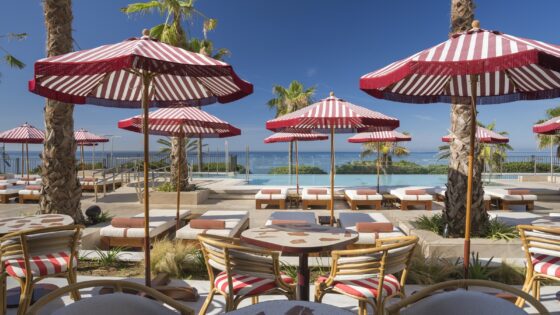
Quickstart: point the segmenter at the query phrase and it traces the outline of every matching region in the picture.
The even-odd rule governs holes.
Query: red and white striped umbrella
[[[74,132],[74,137],[78,145],[84,145],[86,146],[97,143],[104,143],[109,142],[109,139],[92,133],[82,128]]]
[[[471,92],[469,74],[479,74],[476,94],[478,104],[492,104],[523,100],[530,100],[560,97],[560,46],[514,36],[494,31],[474,28],[469,31],[453,35],[446,41],[375,71],[362,76],[360,80],[360,88],[374,97],[402,102],[419,103],[452,102],[452,98],[465,98],[470,101]]]
[[[285,132],[280,132],[272,135],[264,139],[264,143],[292,142],[295,141],[308,141],[327,140],[329,136],[322,134],[310,132],[299,132],[295,133]]]
[[[28,123],[24,123],[24,124],[18,127],[0,133],[0,142],[5,143],[22,143],[39,144],[44,142],[45,135],[43,131],[36,128]]]
[[[394,142],[407,141],[411,141],[411,136],[393,130],[391,131],[386,131],[372,132],[360,133],[348,138],[348,142],[355,143],[383,142]]]
[[[332,128],[337,133],[349,133],[367,131],[390,130],[397,128],[400,120],[350,103],[342,99],[335,97],[331,92],[331,96],[299,110],[268,121],[266,123],[266,128],[275,132],[293,129],[302,130],[313,130],[319,132],[329,132]]]
[[[191,107],[185,107],[181,108],[169,108],[159,109],[149,114],[148,123],[148,129],[150,134],[164,136],[174,136],[212,138],[222,138],[240,135],[241,131],[227,122],[197,108]],[[133,117],[118,121],[119,128],[135,132],[142,133],[142,116],[138,115]]]
[[[509,138],[493,131],[479,126],[477,126],[476,133],[476,137],[479,142],[492,144],[505,143],[509,143]],[[451,142],[453,138],[453,134],[449,134],[449,135],[442,137],[442,142]]]
[[[542,123],[534,125],[533,128],[533,132],[535,133],[551,135],[557,134],[560,129],[560,117],[555,117],[543,123]]]
[[[152,80],[150,87],[150,107],[174,107],[206,105],[217,102],[224,103],[236,100],[252,93],[252,85],[238,77],[230,65],[198,53],[191,52],[156,41],[146,36],[139,38],[132,38],[121,43],[101,46],[97,48],[74,52],[58,56],[42,59],[36,62],[34,79],[29,82],[29,88],[32,92],[52,99],[77,104],[91,104],[114,107],[140,107],[143,83],[141,74],[145,72],[158,73]]]

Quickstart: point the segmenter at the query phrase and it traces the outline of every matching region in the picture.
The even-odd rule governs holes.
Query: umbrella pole
[[[180,227],[180,222],[179,224],[180,218],[180,213],[181,191],[181,176],[182,176],[181,172],[182,166],[182,151],[180,155],[179,153],[178,162],[178,170],[177,174],[178,176],[176,186],[177,195],[176,198],[177,205],[176,208],[176,229],[177,231]],[[179,140],[179,146],[181,151],[184,150],[183,145],[184,141],[182,128],[180,133]]]
[[[469,148],[468,167],[467,190],[467,198],[465,220],[464,253],[464,276],[466,280],[468,278],[470,247],[471,218],[473,182],[473,169],[475,145],[476,123],[476,98],[478,75],[470,75],[471,83],[471,124]]]
[[[28,143],[24,144],[26,145],[26,156],[27,172],[27,181],[29,180],[30,170],[29,156],[29,152]]]
[[[381,191],[380,190],[380,150],[381,146],[379,141],[377,144],[377,159],[376,163],[377,175],[377,192]]]
[[[554,171],[553,162],[553,146],[554,136],[552,135],[550,135],[550,169],[551,177],[550,181],[553,182]]]
[[[298,142],[296,139],[295,144],[295,158],[296,166],[295,170],[296,174],[296,195],[299,196],[299,170],[298,151]]]
[[[82,142],[81,147],[81,156],[82,172],[82,178],[85,179],[85,164],[84,149],[84,145]]]
[[[334,126],[331,126],[330,131],[330,140],[331,152],[331,156],[330,183],[330,225],[333,226],[334,224],[334,170],[335,172],[334,161],[335,156],[334,147]]]
[[[95,170],[95,142],[92,146],[92,175]]]
[[[21,165],[22,167],[21,172],[23,178],[25,174],[25,167],[24,150],[24,143],[22,143],[21,160]]]
[[[149,74],[143,73],[142,80],[143,78],[142,102],[143,116],[142,127],[144,138],[144,167],[143,171],[144,181],[144,201],[143,199],[144,207],[144,244],[145,266],[145,285],[149,287],[151,286],[151,272],[150,249],[149,222],[149,185],[148,178],[149,174],[148,170],[149,166],[149,136],[148,132],[149,104],[149,89],[152,77]]]

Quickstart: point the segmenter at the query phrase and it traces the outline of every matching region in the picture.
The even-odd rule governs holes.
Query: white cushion
[[[374,195],[359,195],[357,192],[357,190],[345,190],[345,194],[352,200],[382,200],[383,198],[383,196],[382,195],[378,193]]]
[[[58,309],[51,313],[53,315],[73,315],[77,314],[84,315],[96,315],[100,314],[107,315],[151,315],[155,314],[164,315],[177,315],[178,313],[162,304],[148,298],[130,294],[118,293],[112,293],[114,294],[98,295],[80,300]]]
[[[11,188],[10,189],[2,190],[0,190],[0,194],[17,194],[19,191],[19,189],[15,189]]]
[[[36,179],[41,177],[40,175],[34,174],[29,174],[29,176],[26,175],[28,174],[15,174],[13,177],[17,179],[25,178],[29,177],[31,179]]]
[[[175,226],[176,210],[150,209],[149,236],[154,237],[162,233]],[[114,227],[109,225],[100,229],[100,235],[107,237],[124,237],[126,231],[126,237],[133,238],[144,238],[144,228],[122,228]],[[180,218],[181,220],[187,217],[191,212],[188,210],[180,210]],[[144,214],[143,213],[133,216],[136,218],[143,218]]]
[[[283,200],[287,198],[288,189],[286,188],[265,188],[268,189],[278,189],[281,191],[280,194],[263,194],[261,189],[255,196],[255,199],[260,200]]]
[[[0,180],[0,185],[12,185],[17,184],[18,180],[16,179],[6,179],[4,180]]]
[[[316,224],[316,220],[314,212],[294,211],[275,211],[270,215],[265,224],[265,226],[271,225],[273,220],[292,220],[305,221],[311,224]]]
[[[413,315],[443,314],[466,315],[483,315],[506,314],[510,315],[527,314],[523,309],[516,306],[512,303],[503,299],[482,292],[474,291],[456,290],[456,291],[440,293],[427,297],[404,309],[401,309],[400,314],[404,315],[415,314]]]
[[[507,201],[523,201],[521,200],[530,201],[536,201],[537,199],[537,195],[532,194],[520,195],[510,195],[506,189],[489,189],[485,191],[487,192],[486,193],[493,197],[501,199]]]
[[[428,194],[430,191],[434,191],[434,187],[405,187],[407,188],[402,188],[394,189],[390,190],[390,194],[391,194],[395,196],[402,201],[428,201],[433,200],[433,199],[432,195]],[[419,195],[407,195],[406,192],[408,190],[424,190],[428,193],[427,194]]]
[[[38,190],[30,190],[22,189],[24,190],[19,190],[19,195],[40,195],[40,191]]]
[[[225,220],[225,229],[197,229],[191,228],[190,224],[179,229],[176,233],[176,238],[178,239],[195,240],[199,234],[206,234],[229,237],[232,237],[236,235],[249,219],[249,215],[248,211],[211,210],[213,211],[208,211],[197,219],[216,220]]]
[[[356,226],[357,222],[390,222],[383,214],[379,213],[371,213],[349,212],[343,212],[339,214],[339,218],[340,226],[343,228],[355,231],[357,231]],[[398,227],[394,226],[393,228],[393,232],[369,233],[359,233],[358,241],[354,244],[374,244],[376,239],[376,233],[380,238],[395,237],[403,236],[405,235]]]
[[[40,180],[35,180],[29,181],[21,180],[17,180],[16,185],[39,185],[43,182]]]
[[[303,188],[302,193],[302,200],[329,200],[331,199],[330,194],[330,188],[325,188],[325,189],[327,193],[323,195],[310,194],[308,193],[309,189],[324,189],[322,188]]]

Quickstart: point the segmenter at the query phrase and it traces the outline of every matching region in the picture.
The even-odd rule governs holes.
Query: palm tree
[[[271,109],[276,111],[275,117],[277,117],[296,111],[309,105],[312,103],[312,98],[316,90],[315,85],[306,89],[301,82],[294,80],[289,84],[288,88],[278,85],[274,85],[272,91],[276,98],[271,99],[267,102],[267,106]],[[293,142],[290,142],[289,147],[289,160],[288,171],[291,176],[292,170]]]
[[[374,154],[377,154],[378,148],[380,152],[382,165],[386,168],[392,163],[392,156],[397,156],[397,157],[410,155],[409,149],[404,146],[399,142],[385,142],[377,143],[372,142],[368,143],[364,143],[362,146],[362,151],[359,157],[363,159]],[[402,132],[403,134],[408,135],[408,132]]]
[[[450,150],[447,189],[443,214],[444,221],[448,227],[449,235],[454,236],[460,236],[464,234],[466,209],[466,201],[469,147],[470,140],[471,124],[473,115],[471,104],[466,102],[453,101],[451,113],[451,131],[458,141],[450,142]],[[483,191],[481,175],[481,163],[475,158],[473,165],[472,220],[472,234],[478,234],[488,221],[488,214],[484,211],[483,202]],[[469,30],[474,19],[474,12],[475,6],[473,0],[451,0],[451,33],[455,33]],[[475,138],[475,155],[478,155],[480,148]]]
[[[169,154],[171,154],[172,149],[171,148],[173,144],[171,140],[175,137],[167,137],[165,138],[161,138],[157,140],[157,143],[162,145],[159,150],[160,153]],[[192,152],[196,150],[198,145],[198,140],[196,139],[184,138],[184,143],[183,145],[185,149],[185,152]],[[202,146],[207,146],[206,144]]]
[[[22,69],[25,67],[25,63],[24,63],[13,55],[5,48],[2,46],[0,46],[0,51],[3,53],[2,58],[3,60],[9,67],[18,69]],[[28,34],[24,33],[10,33],[6,34],[0,35],[0,39],[15,40],[22,40],[26,38]]]
[[[76,143],[74,137],[73,104],[64,103],[47,99],[44,112],[45,122],[45,140],[42,155],[42,186],[40,206],[42,212],[49,213],[60,213],[72,216],[76,223],[84,223],[84,218],[81,209],[80,201],[82,193],[80,183],[77,177],[77,172],[75,156],[76,150]],[[73,17],[72,12],[71,0],[44,0],[43,5],[45,18],[47,55],[49,57],[64,54],[73,51],[72,26]]]
[[[514,149],[510,145],[506,143],[489,144],[483,143],[479,143],[480,151],[478,157],[481,164],[488,167],[488,170],[492,173],[496,169],[501,167],[505,161],[507,157],[507,151],[510,151]],[[506,136],[509,134],[505,131],[495,131],[496,126],[495,122],[485,125],[479,122],[478,121],[478,125],[489,130],[494,131],[501,135]]]
[[[181,144],[180,138],[176,137],[159,138],[157,142],[162,145],[159,152],[163,153],[170,154],[171,165],[171,169],[176,170],[181,169],[181,174],[184,174],[181,179],[180,184],[181,185],[180,190],[184,191],[188,189],[188,159],[187,153],[197,150],[198,144],[198,140],[192,140],[188,138],[183,138],[184,141]],[[178,172],[171,172],[171,182],[173,189],[177,189],[178,176]],[[181,159],[176,155],[181,154]]]
[[[551,144],[557,147],[556,152],[556,156],[560,158],[560,138],[556,135],[547,135],[537,134],[538,148],[541,149],[550,148]],[[536,124],[542,123],[552,118],[560,116],[560,106],[556,106],[558,107],[551,108],[546,111],[546,117],[536,122]]]

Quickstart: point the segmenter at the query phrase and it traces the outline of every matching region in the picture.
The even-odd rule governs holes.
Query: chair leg
[[[209,306],[212,301],[215,294],[215,291],[211,289],[206,299],[199,312],[199,315],[205,315]]]
[[[367,303],[363,301],[359,301],[358,304],[359,304],[358,307],[359,308],[358,313],[360,315],[367,315]]]
[[[71,285],[77,283],[77,281],[76,270],[70,270],[68,271],[67,280],[69,285]],[[81,299],[81,297],[79,291],[80,290],[76,290],[71,292],[71,298],[75,301],[77,301]]]
[[[30,304],[32,298],[33,286],[32,279],[28,279],[26,278],[22,285],[21,289],[19,305],[17,313],[19,315],[25,315]]]
[[[535,298],[540,301],[540,292],[541,282],[538,280],[536,280],[534,284],[535,289],[536,293],[535,294]]]
[[[522,291],[529,293],[531,292],[531,290],[533,279],[532,274],[527,273],[526,276],[522,289]],[[515,305],[521,308],[525,304],[525,300],[520,297],[519,296],[515,303]]]
[[[252,300],[252,304],[256,304],[259,303],[259,298],[258,296],[254,296],[250,299]]]
[[[6,296],[7,292],[6,283],[6,278],[7,278],[6,274],[2,272],[2,274],[0,274],[0,308],[1,314],[6,314],[7,312],[7,300]]]

